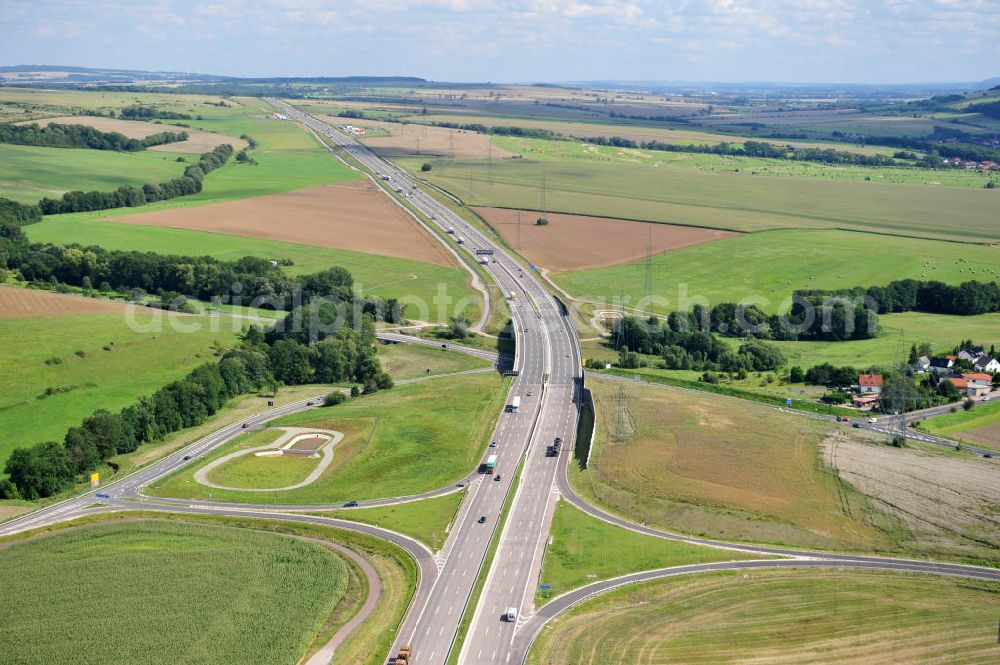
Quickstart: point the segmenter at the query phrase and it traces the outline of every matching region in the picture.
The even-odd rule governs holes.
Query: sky
[[[1000,75],[1000,0],[335,0],[172,0],[107,2],[100,0],[3,0],[0,4],[0,64],[51,64],[209,73],[240,76],[405,75],[444,81],[530,82],[604,80],[751,81],[878,83],[975,81]]]

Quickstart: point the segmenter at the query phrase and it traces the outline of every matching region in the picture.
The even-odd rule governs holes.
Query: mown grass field
[[[0,328],[0,371],[6,379],[0,405],[0,462],[6,459],[12,449],[48,440],[62,440],[66,431],[99,408],[118,409],[184,375],[197,365],[215,361],[213,349],[215,345],[229,346],[234,339],[231,319],[216,321],[221,327],[213,333],[208,318],[188,319],[183,323],[202,322],[204,330],[186,333],[173,329],[165,319],[161,331],[133,330],[122,314],[98,314],[94,315],[48,316],[4,320]],[[151,313],[139,312],[136,321],[144,323],[150,322]],[[44,361],[59,358],[59,363]]]
[[[534,209],[542,208],[541,183],[546,183],[545,207],[551,211],[665,222],[742,231],[755,231],[785,228],[836,228],[973,242],[997,242],[998,236],[995,220],[997,190],[924,184],[901,184],[827,177],[753,175],[753,171],[730,172],[673,166],[667,161],[651,157],[616,161],[601,159],[600,149],[588,154],[581,144],[524,140],[502,140],[498,136],[497,144],[516,151],[524,143],[538,147],[522,153],[525,159],[431,162],[435,169],[421,175],[459,197],[468,205]],[[581,150],[576,158],[565,158],[553,147],[554,158],[544,153],[552,142]],[[419,157],[400,160],[406,167],[417,170],[426,159]]]
[[[597,408],[597,430],[588,470],[573,473],[575,485],[594,500],[637,521],[694,534],[729,539],[843,549],[884,549],[892,545],[899,526],[826,469],[822,462],[820,444],[837,425],[784,414],[770,408],[730,398],[667,388],[626,386],[626,419],[619,418],[617,382],[591,381]]]
[[[939,577],[856,571],[777,570],[717,573],[677,578],[626,587],[585,601],[553,621],[543,630],[527,658],[530,665],[613,665],[685,663],[760,662],[781,664],[826,663],[872,664],[879,663],[986,663],[996,659],[996,610],[1000,588],[997,584]]]
[[[188,498],[231,500],[259,503],[331,503],[415,494],[456,482],[474,469],[484,449],[504,396],[498,376],[493,374],[476,374],[444,378],[408,385],[350,400],[337,406],[276,419],[272,425],[310,427],[344,432],[345,436],[335,449],[334,461],[317,481],[297,490],[274,492],[247,492],[211,489],[193,481],[193,469],[182,470],[150,487],[150,494]],[[249,444],[248,435],[243,435],[204,459],[204,463]]]
[[[761,558],[734,551],[710,548],[648,536],[615,526],[592,517],[564,501],[560,501],[555,511],[542,566],[540,585],[549,585],[551,589],[539,589],[536,593],[536,602],[541,604],[563,593],[592,582],[615,577],[637,571],[691,564],[752,558]]]
[[[439,551],[448,535],[448,530],[454,519],[465,494],[464,490],[438,497],[406,503],[380,507],[325,511],[317,514],[370,524],[402,533],[414,537],[435,551]]]
[[[938,435],[995,449],[1000,450],[1000,402],[978,403],[971,411],[960,410],[956,412],[927,419],[920,423],[920,429]]]
[[[65,192],[73,190],[92,191],[112,191],[123,185],[140,186],[148,182],[161,183],[181,176],[185,167],[197,160],[197,156],[147,151],[128,153],[84,149],[54,148],[1,144],[0,149],[0,196],[29,204],[37,203],[43,197],[58,198]],[[177,163],[178,156],[183,156],[188,163]]]
[[[297,662],[347,592],[347,571],[341,558],[323,545],[272,534],[214,526],[144,521],[89,526],[14,545],[0,552],[0,582],[5,590],[6,611],[0,617],[5,663],[137,663],[188,662],[292,664]]]
[[[405,311],[406,316],[443,322],[453,315],[455,302],[471,297],[471,309],[477,311],[481,301],[469,284],[468,274],[461,269],[390,257],[253,238],[186,230],[96,221],[100,218],[95,212],[90,219],[70,219],[70,215],[54,216],[23,228],[31,241],[70,244],[98,245],[110,249],[148,251],[160,253],[186,255],[209,255],[224,260],[234,260],[248,255],[273,260],[288,259],[295,263],[286,269],[292,276],[316,272],[334,266],[341,266],[349,270],[354,278],[356,290],[361,294],[410,299],[414,303],[426,303],[426,308],[412,303]],[[441,291],[449,299],[440,307],[434,299]]]
[[[234,487],[272,489],[288,486],[302,481],[316,466],[320,459],[307,456],[298,456],[284,455],[276,457],[259,457],[251,453],[237,457],[214,469],[208,475],[208,480],[221,485]],[[283,433],[279,430],[267,429],[246,435],[243,442],[244,447],[256,447],[270,444]]]
[[[439,348],[427,347],[414,344],[382,344],[379,348],[379,358],[383,369],[395,379],[400,380],[432,375],[450,373],[491,366],[488,361],[472,356]]]
[[[788,304],[795,289],[823,289],[883,285],[897,279],[935,280],[956,285],[969,280],[996,281],[1000,268],[1000,248],[834,230],[787,230],[754,233],[665,252],[652,258],[652,299],[645,301],[645,259],[640,256],[633,262],[610,267],[553,274],[553,280],[574,297],[610,303],[624,294],[626,306],[662,313],[689,308],[702,298],[712,305],[722,302],[750,302],[771,313]]]

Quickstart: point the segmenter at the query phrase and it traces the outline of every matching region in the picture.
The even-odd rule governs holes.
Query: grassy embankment
[[[456,372],[492,366],[489,362],[480,358],[439,348],[426,347],[412,344],[384,344],[379,347],[379,359],[384,370],[396,380],[402,380]]]
[[[550,599],[580,586],[638,571],[692,564],[753,558],[765,558],[729,550],[709,548],[645,535],[624,529],[591,517],[570,504],[560,501],[555,511],[540,575],[540,586],[550,586],[550,590],[539,588],[535,597],[536,603],[542,604]]]
[[[346,436],[337,446],[334,461],[316,482],[297,490],[278,492],[250,492],[210,489],[192,480],[193,469],[182,470],[154,484],[149,492],[156,495],[272,503],[276,502],[298,504],[329,503],[414,494],[457,482],[476,466],[497,415],[504,395],[499,378],[490,373],[445,378],[397,387],[390,390],[350,400],[337,406],[280,418],[270,424],[278,426],[312,427],[343,432]],[[232,451],[254,444],[253,433],[238,438],[206,457],[205,463]],[[268,479],[269,469],[261,469],[246,480],[246,486],[276,486]],[[259,458],[280,466],[286,458]]]
[[[940,577],[902,575],[869,571],[806,571],[782,570],[716,573],[672,579],[623,588],[585,601],[550,623],[540,635],[527,660],[530,665],[595,665],[599,663],[672,662],[866,663],[879,662],[987,662],[996,655],[996,604],[1000,587],[995,584]]]
[[[380,507],[326,511],[315,514],[365,523],[406,534],[422,542],[434,551],[440,551],[466,492],[461,490],[443,496],[406,503]]]
[[[948,437],[957,440],[1000,450],[1000,402],[981,403],[969,411],[960,410],[956,412],[927,419],[919,423],[919,428],[932,434]]]

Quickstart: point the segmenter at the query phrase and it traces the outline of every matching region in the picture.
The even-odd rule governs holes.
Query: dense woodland
[[[796,290],[796,296],[817,304],[829,298],[841,296],[852,299],[868,298],[877,305],[877,313],[887,313],[916,311],[940,314],[965,315],[975,315],[1000,311],[1000,285],[994,282],[967,281],[955,287],[938,281],[923,281],[906,279],[891,282],[886,286],[858,287],[851,289],[830,291],[820,290]]]
[[[75,148],[128,152],[136,152],[155,146],[187,140],[189,135],[185,132],[161,132],[141,139],[129,138],[119,132],[104,132],[87,126],[50,123],[43,127],[36,124],[21,125],[9,124],[0,124],[0,143],[42,147]]]
[[[41,209],[36,205],[30,205],[24,204],[5,198],[0,198],[0,225],[6,225],[21,226],[41,221],[42,217]]]
[[[67,432],[62,442],[46,442],[13,451],[5,466],[10,481],[0,480],[0,498],[35,499],[50,496],[68,488],[115,455],[134,451],[143,443],[157,441],[172,432],[203,423],[233,397],[274,388],[280,384],[295,385],[314,382],[355,384],[354,393],[367,393],[392,387],[392,381],[381,368],[376,355],[375,325],[372,317],[366,314],[354,325],[338,325],[334,305],[328,304],[298,308],[266,335],[258,328],[250,327],[238,348],[228,351],[216,362],[199,366],[183,379],[169,384],[116,413],[101,409]],[[324,325],[302,328],[302,322],[312,319],[302,309],[317,307]],[[351,283],[351,274],[336,267],[340,282]]]
[[[161,110],[151,106],[142,106],[134,105],[122,109],[120,113],[121,118],[126,119],[138,120],[165,119],[179,120],[192,119],[192,116],[188,114]]]

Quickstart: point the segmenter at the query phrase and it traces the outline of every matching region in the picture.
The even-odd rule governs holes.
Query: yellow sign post
[[[90,484],[92,488],[97,488],[100,482],[99,477],[99,472],[95,472],[91,474],[90,480]]]

